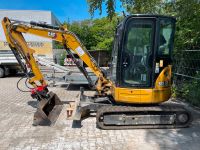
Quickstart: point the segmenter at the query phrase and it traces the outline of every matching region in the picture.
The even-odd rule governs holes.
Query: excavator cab
[[[132,15],[127,17],[117,26],[114,44],[112,55],[111,79],[114,84],[116,89],[126,88],[131,90],[132,89],[154,89],[156,85],[156,81],[159,76],[163,70],[167,67],[171,66],[172,61],[171,56],[173,46],[175,26],[175,19],[172,17],[161,16],[155,15]],[[154,96],[150,97],[147,102],[157,103],[164,101],[169,99],[170,95],[170,88],[167,88],[168,92],[165,96],[158,101],[157,100],[154,102]],[[161,87],[165,88],[170,87],[171,76],[170,74],[170,79],[161,81],[159,84],[164,84]],[[126,97],[119,98],[115,95],[120,95],[119,91],[118,94],[113,95],[116,101],[122,101],[121,99]],[[142,98],[140,93],[137,98],[135,96],[136,102],[141,102],[137,100]],[[134,103],[133,99],[130,103]],[[121,92],[121,95],[125,93]],[[141,92],[141,90],[137,92]],[[170,73],[171,71],[167,72]]]
[[[173,47],[174,36],[175,24],[175,19],[171,17],[166,17],[142,15],[136,16],[130,16],[126,18],[123,22],[119,24],[117,28],[115,37],[114,48],[112,52],[112,81],[115,81],[116,86],[125,87],[152,87],[157,76],[161,72],[164,67],[171,64],[171,54]],[[159,68],[156,68],[157,61],[159,64]]]

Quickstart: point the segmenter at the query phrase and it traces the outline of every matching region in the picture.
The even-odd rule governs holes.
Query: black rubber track
[[[106,106],[102,107],[97,111],[96,118],[97,127],[102,128],[100,129],[111,130],[130,129],[149,129],[172,128],[182,128],[187,127],[191,124],[192,120],[192,116],[191,114],[183,105],[177,104],[171,103],[173,104],[168,103],[167,104],[163,104],[156,106],[135,107],[129,106]],[[174,113],[176,114],[185,113],[187,114],[189,119],[188,120],[187,122],[183,124],[177,121],[177,118],[173,125],[166,124],[168,125],[158,124],[149,124],[151,125],[141,124],[136,126],[136,125],[113,125],[105,125],[102,120],[101,118],[107,113],[112,114],[110,113],[117,114],[117,113],[120,114],[124,112],[129,113],[139,112],[142,114],[148,114],[148,112],[158,112],[159,115],[159,111],[160,112],[168,114],[170,113],[170,114]]]

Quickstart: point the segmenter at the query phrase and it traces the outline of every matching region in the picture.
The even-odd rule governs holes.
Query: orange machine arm
[[[85,48],[84,47],[76,35],[72,32],[62,27],[55,27],[50,25],[37,23],[35,22],[25,22],[13,20],[11,20],[6,17],[5,17],[2,22],[2,23],[6,37],[7,40],[9,45],[14,52],[18,52],[25,60],[27,65],[32,71],[34,75],[31,79],[30,77],[29,83],[33,85],[34,87],[41,86],[39,85],[38,84],[38,80],[41,85],[47,85],[42,74],[33,56],[34,50],[29,48],[22,34],[22,33],[26,33],[36,35],[42,37],[48,38],[61,43],[65,47],[68,52],[72,51],[76,53],[79,57],[91,70],[98,78],[97,85],[96,83],[96,88],[100,95],[101,94],[107,92],[107,95],[109,92],[108,87],[110,86],[110,82],[105,76],[101,69],[96,63]]]

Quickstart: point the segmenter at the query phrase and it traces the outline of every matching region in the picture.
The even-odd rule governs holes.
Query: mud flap
[[[61,112],[63,107],[62,103],[56,94],[52,92],[50,92],[48,93],[49,97],[48,98],[44,98],[39,101],[37,108],[37,110],[34,115],[33,121],[33,125],[35,126],[39,125],[46,126],[50,126],[54,125],[59,116]]]

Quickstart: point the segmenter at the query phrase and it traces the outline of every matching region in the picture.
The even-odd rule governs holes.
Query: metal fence
[[[110,53],[108,50],[88,50],[88,51],[90,54],[95,60],[100,67],[107,67],[109,62],[111,58]],[[54,59],[53,61],[58,64],[60,65],[71,66],[75,66],[75,65],[70,57],[65,51],[67,50],[63,49],[55,49],[53,50],[54,52]],[[77,59],[79,58],[77,54],[74,53],[74,55]]]
[[[191,102],[192,104],[200,106],[200,50],[184,50],[180,53],[175,55],[174,60],[174,69],[173,67],[174,78],[173,82],[174,82],[173,87],[175,96],[186,100]]]

